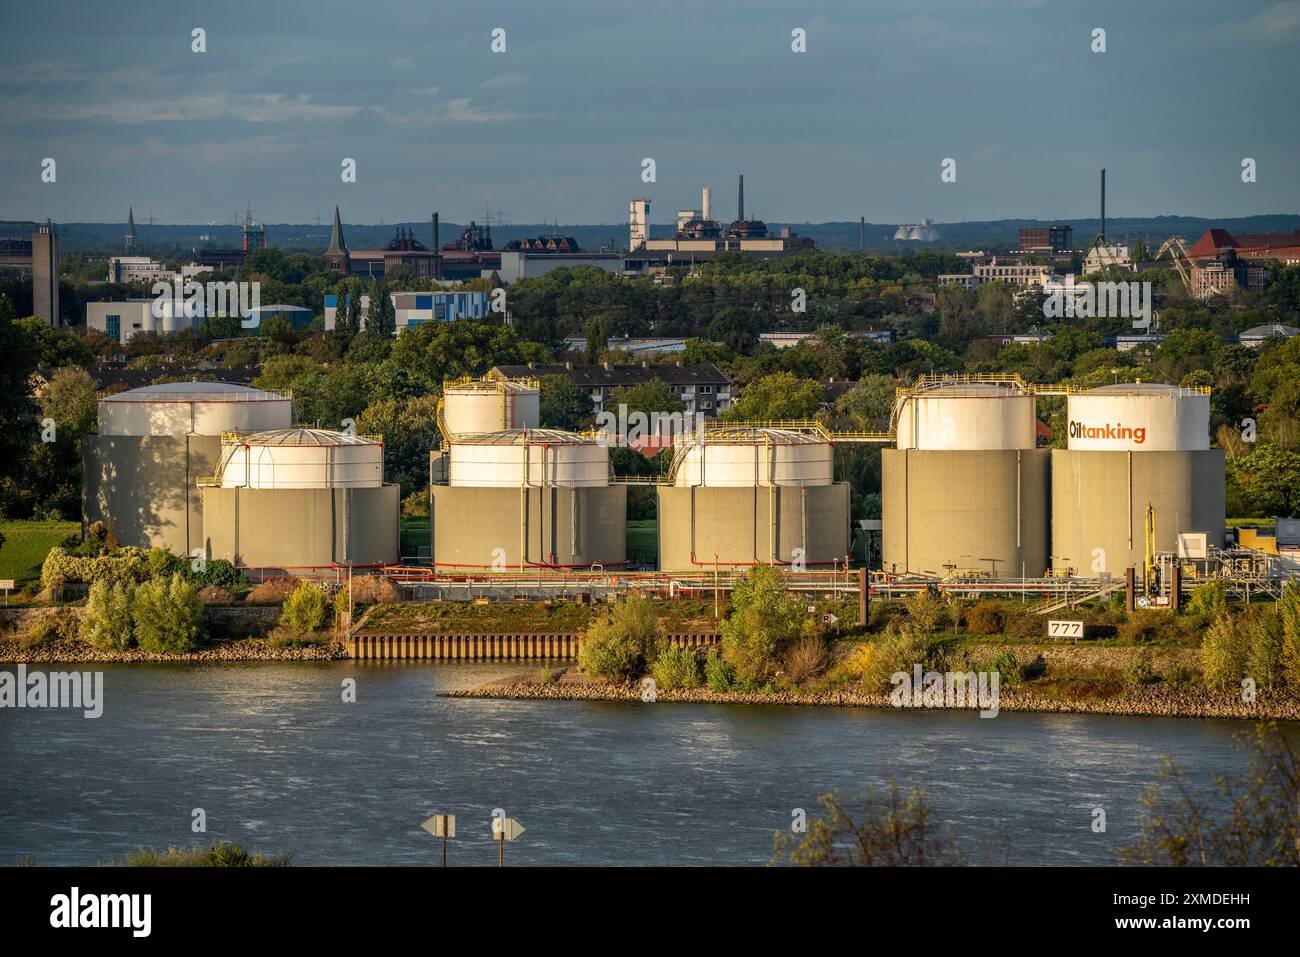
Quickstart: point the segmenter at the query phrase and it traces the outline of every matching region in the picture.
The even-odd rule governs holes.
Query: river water
[[[1049,865],[1112,863],[1112,849],[1133,839],[1140,794],[1154,781],[1161,755],[1171,755],[1207,793],[1211,776],[1239,772],[1247,761],[1234,739],[1247,725],[1230,721],[1004,713],[990,720],[969,713],[793,707],[450,699],[439,695],[521,671],[518,666],[332,662],[328,663],[104,666],[104,713],[87,720],[79,710],[0,708],[0,867],[29,854],[43,865],[95,864],[140,846],[208,844],[219,837],[258,851],[292,851],[295,864],[422,865],[436,863],[438,848],[418,824],[434,812],[457,814],[457,833],[447,852],[452,865],[495,865],[489,818],[500,807],[527,831],[505,847],[506,864],[760,865],[771,858],[773,831],[789,829],[795,808],[816,814],[818,795],[838,789],[849,799],[894,775],[926,785],[938,813],[973,862]],[[356,703],[343,703],[342,685],[356,678]],[[206,833],[191,831],[194,809],[204,810]],[[1106,831],[1093,832],[1095,807],[1105,809]]]

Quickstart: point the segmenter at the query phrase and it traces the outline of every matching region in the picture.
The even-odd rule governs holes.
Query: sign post
[[[1084,637],[1084,622],[1076,620],[1048,620],[1048,636],[1054,638],[1068,638],[1077,640]]]
[[[5,594],[5,605],[8,605],[9,592],[15,587],[15,580],[0,580],[0,589],[4,590]]]
[[[504,845],[506,841],[513,841],[525,831],[524,827],[512,818],[502,818],[494,817],[492,821],[492,829],[494,838],[498,842],[499,856],[498,867],[504,866]]]
[[[447,838],[455,836],[455,816],[446,814],[434,814],[419,826],[434,836],[442,838],[442,867],[447,867]]]

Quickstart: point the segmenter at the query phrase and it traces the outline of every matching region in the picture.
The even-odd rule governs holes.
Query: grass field
[[[80,531],[80,524],[75,522],[25,521],[0,522],[0,534],[4,534],[5,542],[0,548],[0,579],[13,579],[19,582],[32,579],[39,579],[42,565],[49,550],[61,544],[70,536],[77,536]]]

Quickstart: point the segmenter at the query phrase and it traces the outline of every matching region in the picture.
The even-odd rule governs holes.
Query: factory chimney
[[[1101,192],[1100,227],[1100,237],[1102,242],[1105,243],[1105,224],[1106,214],[1105,210],[1106,188],[1106,170],[1102,167],[1100,180]]]
[[[743,174],[739,174],[738,187],[738,213],[737,218],[738,222],[745,222],[744,209],[744,199]]]
[[[702,193],[702,206],[701,219],[708,221],[711,217],[711,192],[709,187],[704,187]]]
[[[435,279],[442,279],[442,256],[439,241],[439,212],[435,210],[432,214],[432,222],[431,226],[432,232],[432,244],[431,248],[434,254],[433,269],[433,275]]]
[[[859,230],[859,244],[860,252],[865,252],[865,214],[860,215]]]

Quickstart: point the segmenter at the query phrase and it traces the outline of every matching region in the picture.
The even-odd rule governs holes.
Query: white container
[[[516,381],[486,380],[448,387],[444,392],[443,417],[449,439],[458,435],[482,434],[517,429],[533,429],[539,425],[540,390],[530,385]]]
[[[288,396],[240,385],[206,382],[185,382],[146,386],[100,399],[98,405],[99,434],[123,436],[178,436],[188,434],[218,436],[227,431],[247,432],[287,428],[292,424],[292,404]]]
[[[530,487],[603,487],[609,484],[609,450],[595,441],[571,433],[555,430],[531,429],[506,431],[470,436],[450,442],[449,485],[467,487],[518,487],[525,484]]]
[[[1083,451],[1200,451],[1210,448],[1209,423],[1209,396],[1200,391],[1159,384],[1122,384],[1102,387],[1070,396],[1068,400],[1068,449]]]
[[[690,437],[678,465],[674,481],[677,486],[739,487],[770,486],[820,486],[833,484],[833,445],[817,436],[777,429],[742,428],[724,435],[707,433],[702,443],[698,438]]]
[[[378,441],[347,433],[310,429],[288,429],[250,434],[223,444],[220,468],[221,486],[228,488],[271,489],[356,488],[377,487],[383,484],[383,444]]]
[[[1036,398],[1011,386],[994,383],[950,383],[900,398],[895,406],[896,440],[898,449],[987,451],[1036,448]]]

